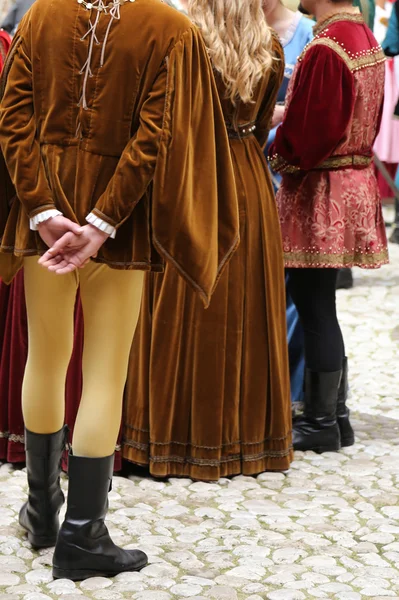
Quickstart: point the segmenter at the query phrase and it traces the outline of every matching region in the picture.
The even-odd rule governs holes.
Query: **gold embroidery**
[[[293,445],[291,445],[285,450],[280,451],[276,450],[271,450],[252,455],[242,455],[242,462],[253,462],[265,459],[266,458],[283,458],[287,456],[291,453],[293,449]]]
[[[23,435],[19,435],[11,434],[10,435],[8,439],[9,442],[16,443],[24,444],[25,440]]]
[[[288,162],[284,167],[280,169],[280,172],[287,174],[295,174],[301,172],[301,170],[300,168],[293,165],[289,165]]]
[[[323,45],[328,47],[337,53],[344,61],[350,70],[354,72],[364,68],[374,66],[383,62],[385,62],[386,58],[381,46],[377,46],[366,51],[357,53],[352,53],[346,50],[343,45],[339,42],[328,37],[320,37],[314,39],[311,43],[306,46],[299,58],[298,61],[302,62],[307,52],[315,45]]]
[[[255,455],[238,454],[220,458],[221,459],[206,459],[190,457],[185,457],[185,458],[173,455],[167,456],[150,456],[149,459],[150,463],[159,463],[157,464],[174,463],[192,465],[201,467],[220,467],[221,465],[239,461],[246,462],[252,462],[269,458],[284,458],[290,455],[293,449],[292,445],[289,445],[285,450],[265,450],[265,451]]]
[[[336,169],[346,167],[357,166],[361,166],[365,167],[370,165],[372,161],[371,157],[360,155],[348,155],[346,156],[332,156],[310,170],[323,170]],[[277,154],[272,156],[269,162],[273,170],[288,174],[293,174],[298,173],[302,170],[297,166],[291,165],[284,160],[280,155]]]
[[[359,13],[351,13],[340,13],[336,14],[328,15],[317,23],[314,27],[313,30],[315,36],[319,35],[322,31],[331,25],[336,22],[343,21],[347,21],[359,24],[364,24],[365,22],[363,16]]]
[[[270,165],[273,170],[277,172],[290,174],[299,173],[301,170],[298,166],[291,165],[284,160],[282,156],[275,154],[269,160]]]
[[[229,443],[222,444],[217,446],[210,446],[198,445],[187,442],[180,442],[171,440],[166,442],[155,442],[151,440],[149,442],[137,442],[130,438],[123,438],[123,445],[132,447],[144,451],[148,449],[149,445],[154,446],[181,446],[185,448],[189,447],[198,450],[218,451],[238,445],[245,446],[253,446],[262,445],[268,442],[283,442],[289,438],[292,434],[290,430],[287,434],[281,437],[267,437],[261,440],[252,442],[243,442],[239,440]],[[135,431],[141,431],[140,429]]]
[[[137,442],[133,440],[124,440],[123,442],[123,446],[126,447],[130,447],[136,450],[143,452],[148,452],[149,448],[149,444]]]
[[[315,168],[316,170],[325,169],[329,169],[340,168],[348,166],[368,166],[372,163],[372,158],[368,156],[360,155],[350,155],[346,156],[333,156],[327,159]]]
[[[23,444],[24,442],[24,436],[22,435],[11,434],[10,432],[1,432],[0,430],[0,439],[6,439],[9,441],[7,442],[19,443]]]
[[[24,436],[22,435],[12,434],[9,432],[4,432],[0,431],[0,439],[7,439],[9,443],[17,443],[24,444]],[[121,451],[121,446],[117,445],[115,448],[116,452]],[[66,449],[70,448],[69,444],[66,444]]]
[[[284,252],[284,261],[288,267],[325,267],[357,266],[370,268],[379,266],[388,263],[388,251],[384,249],[378,252],[364,250],[346,254],[331,254],[307,251],[295,252]]]

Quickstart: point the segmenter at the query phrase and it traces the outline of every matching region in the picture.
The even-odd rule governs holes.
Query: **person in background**
[[[396,0],[394,4],[389,22],[387,31],[385,39],[382,43],[382,47],[384,51],[387,56],[394,57],[399,55],[399,0]]]
[[[387,242],[379,192],[372,162],[372,151],[381,118],[385,72],[384,54],[358,10],[348,0],[302,0],[302,10],[316,16],[315,38],[306,48],[300,57],[287,94],[287,110],[270,151],[271,166],[282,174],[282,183],[277,195],[286,267],[289,275],[289,291],[297,308],[304,330],[306,363],[304,413],[293,424],[293,443],[296,450],[336,451],[355,442],[346,402],[345,347],[336,311],[336,284],[338,268],[345,267],[377,268],[388,262]]]
[[[12,36],[13,36],[21,20],[25,14],[33,4],[34,0],[16,0],[1,24],[0,27],[6,31]]]
[[[382,43],[386,35],[387,30],[392,8],[393,0],[375,0],[376,7],[375,11],[374,34],[378,42]]]
[[[278,35],[284,50],[285,62],[285,69],[283,82],[278,94],[277,103],[273,117],[273,128],[269,134],[268,145],[274,140],[277,125],[282,122],[285,108],[285,98],[289,82],[292,76],[297,59],[303,49],[313,38],[313,22],[298,11],[294,12],[285,6],[283,0],[264,0],[263,5],[264,11],[268,24],[275,30]]]
[[[164,0],[168,5],[175,8],[181,12],[185,13],[186,14],[187,12],[188,0]]]
[[[268,24],[276,31],[282,44],[285,58],[285,68],[283,82],[278,94],[276,107],[274,112],[273,121],[274,126],[270,133],[265,151],[266,157],[271,144],[274,142],[277,127],[282,121],[285,108],[285,99],[288,86],[298,57],[306,45],[313,39],[313,28],[314,22],[298,11],[291,10],[280,0],[264,0],[263,7]],[[287,306],[287,332],[288,336],[291,394],[292,406],[294,415],[301,408],[303,393],[304,368],[305,364],[303,332],[295,306],[287,290],[286,298]],[[281,175],[272,171],[272,180],[276,192],[281,182]]]
[[[375,4],[375,0],[354,0],[353,5],[358,8],[362,13],[365,20],[369,28],[373,31],[374,27],[376,7]]]
[[[389,22],[386,36],[382,44],[382,46],[387,57],[395,57],[399,56],[399,0],[396,0],[392,12]],[[395,221],[393,230],[390,239],[391,242],[395,243],[399,243],[399,203],[396,198],[395,205]],[[399,99],[398,97],[394,111],[394,117],[399,120]],[[399,190],[399,167],[398,166],[395,182],[396,186]]]
[[[395,28],[396,14],[395,3],[387,1],[377,6],[378,14],[376,31],[377,31],[376,37],[383,46],[386,45],[387,49],[385,53],[387,57],[384,100],[384,108],[382,117],[381,128],[374,147],[375,154],[382,163],[391,179],[394,180],[398,169],[399,159],[399,122],[394,116],[399,94],[399,73],[398,69],[399,63],[392,53],[389,48],[389,44],[392,44],[392,34]],[[389,201],[393,198],[394,194],[389,183],[385,178],[383,173],[376,166],[377,178],[379,184],[382,200]],[[388,40],[388,46],[385,42],[388,34],[389,24],[391,24]]]
[[[189,7],[190,16],[202,33],[213,65],[231,148],[238,194],[241,229],[241,243],[220,279],[209,307],[205,312],[195,295],[167,266],[165,273],[146,276],[140,324],[132,349],[129,378],[126,389],[123,454],[129,461],[148,466],[154,476],[186,476],[202,480],[217,480],[221,477],[243,473],[248,475],[270,470],[280,471],[288,469],[292,459],[290,394],[286,328],[284,270],[278,214],[269,172],[262,151],[267,140],[277,96],[284,74],[283,51],[277,37],[267,25],[260,0],[191,0]]]

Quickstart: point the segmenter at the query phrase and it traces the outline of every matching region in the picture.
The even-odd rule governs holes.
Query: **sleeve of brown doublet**
[[[257,120],[257,127],[255,131],[255,134],[262,149],[266,144],[271,127],[272,118],[279,90],[283,81],[285,65],[284,52],[280,42],[276,34],[273,34],[273,44],[272,53],[275,60],[273,63],[273,70],[271,71],[270,78],[266,93]]]
[[[168,75],[166,61],[162,66],[148,96],[141,109],[139,128],[124,150],[116,168],[115,172],[104,193],[97,202],[91,213],[118,229],[132,213],[136,205],[144,195],[154,176],[162,133],[165,108],[165,103]]]
[[[224,119],[210,62],[202,39],[197,29],[189,28],[173,48],[142,111],[139,131],[125,150],[113,179],[93,212],[111,224],[117,226],[130,215],[152,180],[152,234],[154,244],[160,253],[199,294],[207,307],[220,274],[239,243],[238,204],[232,163]]]
[[[19,199],[30,219],[42,211],[55,208],[54,202],[41,157],[40,147],[36,135],[36,123],[34,110],[31,62],[29,55],[28,44],[29,35],[27,25],[15,37],[4,68],[0,89],[0,146]]]

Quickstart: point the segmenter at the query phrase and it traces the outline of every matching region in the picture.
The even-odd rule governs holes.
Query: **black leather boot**
[[[19,516],[19,523],[27,532],[29,541],[34,548],[50,547],[55,545],[59,529],[59,513],[64,501],[64,495],[60,486],[61,457],[67,441],[68,428],[64,427],[58,432],[51,434],[38,434],[25,430],[25,440],[26,462],[29,491],[28,501],[22,507]]]
[[[124,550],[116,546],[111,539],[104,521],[108,507],[108,493],[113,474],[114,456],[99,458],[88,458],[69,455],[69,485],[66,516],[60,530],[53,558],[53,575],[55,579],[63,578],[78,581],[97,576],[111,577],[125,571],[137,571],[145,567],[148,561],[147,555],[138,550]]]
[[[349,420],[350,412],[346,405],[348,393],[348,364],[346,356],[343,363],[343,368],[341,381],[338,393],[337,412],[337,420],[340,431],[341,439],[341,447],[347,447],[353,445],[355,442],[355,438],[354,431]]]
[[[348,268],[342,268],[338,270],[338,274],[337,278],[336,289],[349,289],[353,288],[354,283],[352,269]]]
[[[294,449],[303,451],[312,450],[318,453],[338,451],[341,446],[339,429],[336,416],[338,393],[342,371],[330,372],[314,372],[307,369],[305,375],[305,389],[304,414],[293,423],[293,443]]]

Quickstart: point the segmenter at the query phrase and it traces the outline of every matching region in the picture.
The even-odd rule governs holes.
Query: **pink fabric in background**
[[[376,139],[374,150],[380,160],[387,163],[395,164],[399,164],[399,119],[394,118],[394,112],[399,96],[399,88],[395,71],[394,59],[387,59],[386,66],[385,92],[384,107],[380,131]]]

